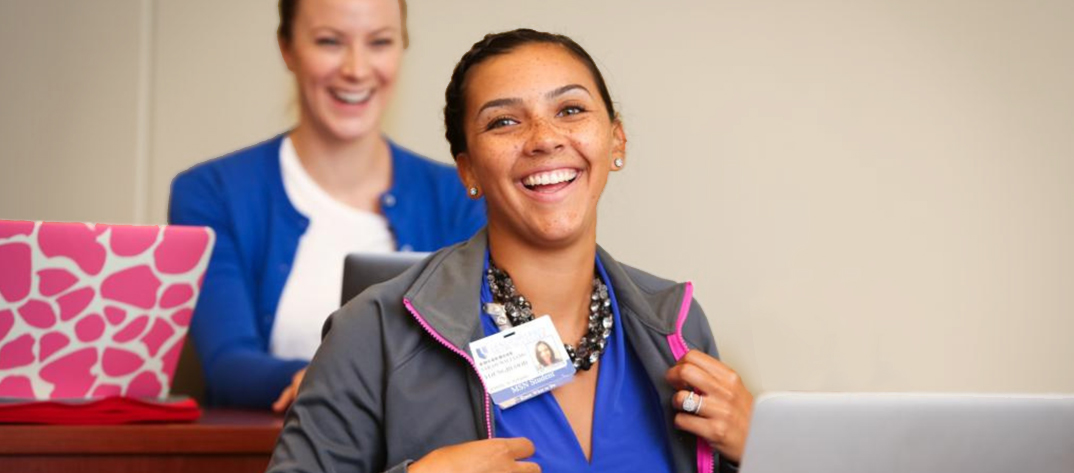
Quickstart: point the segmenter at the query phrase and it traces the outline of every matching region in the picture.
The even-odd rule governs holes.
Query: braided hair
[[[469,70],[490,58],[508,53],[522,46],[530,44],[555,44],[564,48],[585,65],[592,75],[611,120],[616,121],[616,114],[611,97],[601,72],[590,55],[572,39],[566,36],[527,29],[516,29],[511,31],[489,34],[473,45],[469,51],[464,54],[454,69],[445,93],[446,104],[444,108],[445,136],[450,146],[450,152],[454,158],[468,150],[464,128],[464,98],[466,77]]]

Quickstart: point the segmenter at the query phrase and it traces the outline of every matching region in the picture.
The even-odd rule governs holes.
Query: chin
[[[339,123],[337,124],[330,124],[327,128],[332,137],[340,141],[353,141],[369,135],[369,134],[377,132],[377,128],[367,123]]]
[[[379,133],[379,108],[371,107],[358,115],[344,116],[328,111],[320,116],[319,120],[321,129],[325,131],[327,135],[337,140],[346,142],[365,137],[371,134]]]
[[[548,246],[558,247],[568,245],[583,237],[585,233],[582,225],[553,225],[549,226],[539,226],[537,230],[530,232],[535,239],[544,243]]]

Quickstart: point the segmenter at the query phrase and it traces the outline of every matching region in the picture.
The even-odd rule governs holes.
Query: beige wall
[[[137,0],[95,0],[87,3],[65,0],[0,0],[0,185],[0,218],[112,221],[121,222],[136,220],[144,208],[146,148],[139,136],[139,124],[145,121],[147,91],[143,68],[147,12],[145,2]]]
[[[1074,138],[1074,3],[1065,0],[821,1],[716,2],[411,0],[411,43],[401,87],[385,129],[403,145],[448,161],[440,115],[444,87],[456,59],[485,32],[525,25],[567,33],[586,46],[602,65],[626,122],[630,141],[628,169],[615,175],[603,200],[600,241],[623,260],[669,277],[693,280],[726,360],[740,370],[754,390],[1074,391],[1074,342]],[[36,2],[0,0],[4,51],[0,217],[164,221],[170,176],[189,165],[269,136],[289,126],[290,87],[273,39],[275,2],[247,0]],[[152,12],[149,69],[138,58],[139,11]],[[149,70],[148,118],[139,123],[136,88],[140,70]],[[67,198],[18,198],[44,185],[74,190]],[[135,181],[139,135],[148,149],[141,192]],[[60,10],[62,28],[54,28],[42,5],[95,5]],[[85,184],[83,176],[121,175],[111,185]],[[83,35],[108,30],[110,41],[83,41]],[[121,24],[120,28],[86,21],[95,17]],[[119,13],[90,12],[106,5],[119,8]],[[32,40],[47,24],[48,41]]]
[[[152,144],[154,159],[150,195],[152,221],[165,221],[171,179],[179,172],[198,162],[259,142],[291,126],[289,107],[292,94],[289,76],[279,56],[274,33],[278,18],[273,0],[157,0],[158,10],[156,27],[154,108],[152,130]]]

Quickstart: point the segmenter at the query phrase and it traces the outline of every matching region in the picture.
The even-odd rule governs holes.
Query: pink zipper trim
[[[685,294],[677,317],[675,333],[667,336],[669,344],[676,361],[685,356],[689,349],[682,334],[682,330],[688,314],[692,302],[693,286],[691,282],[685,282]]]
[[[668,335],[667,339],[673,355],[677,361],[687,354],[689,349],[682,332],[693,298],[693,286],[691,282],[685,282],[685,293],[677,318],[675,333]],[[710,445],[703,438],[697,437],[697,463],[699,472],[714,472],[715,468],[714,454]]]
[[[461,356],[469,363],[477,374],[476,364],[470,356],[450,343],[432,328],[414,307],[408,299],[404,298],[403,303],[408,310],[425,330],[437,341],[452,351]],[[486,425],[487,429],[487,438],[491,439],[493,436],[493,432],[491,416],[490,400],[487,388],[479,374],[477,378],[481,381],[484,392]]]

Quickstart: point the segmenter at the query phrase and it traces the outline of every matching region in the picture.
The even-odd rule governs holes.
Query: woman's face
[[[379,131],[380,120],[392,94],[403,50],[402,21],[398,0],[300,0],[298,4],[291,41],[280,41],[281,52],[288,68],[295,76],[299,91],[302,122],[337,140],[348,141]]]
[[[464,88],[465,113],[463,118],[468,150],[457,157],[460,173],[467,186],[477,186],[485,195],[488,207],[490,231],[508,232],[520,239],[541,247],[563,246],[591,234],[595,238],[597,203],[606,183],[612,160],[624,155],[626,140],[620,123],[610,119],[593,78],[586,66],[562,46],[551,44],[529,44],[503,55],[491,57],[468,72]]]
[[[542,343],[537,345],[537,353],[539,362],[543,366],[547,366],[551,364],[553,360],[553,354],[551,348],[546,344]]]

